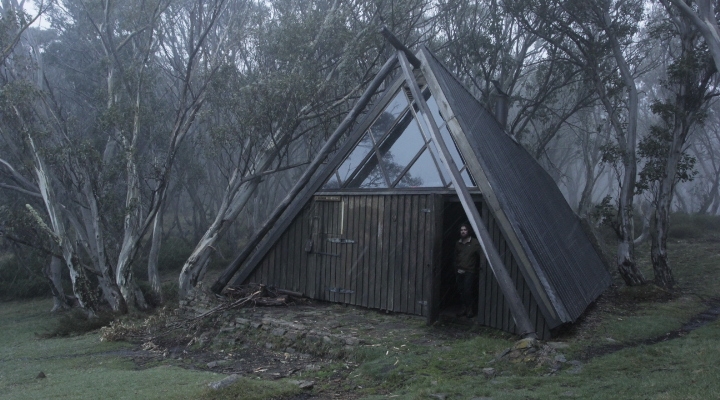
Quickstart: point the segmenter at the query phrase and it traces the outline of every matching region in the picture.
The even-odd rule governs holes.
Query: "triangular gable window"
[[[345,159],[325,183],[323,189],[327,190],[347,188],[406,188],[429,187],[451,187],[450,173],[441,168],[437,149],[429,134],[424,122],[421,130],[416,112],[417,106],[406,96],[406,91],[401,89],[395,95],[361,138]],[[426,90],[427,103],[445,142],[467,186],[476,186],[473,181],[440,113],[434,98]]]

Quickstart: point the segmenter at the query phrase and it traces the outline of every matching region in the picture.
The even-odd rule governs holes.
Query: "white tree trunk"
[[[45,274],[50,282],[53,299],[53,307],[50,312],[55,312],[65,310],[69,308],[63,288],[61,279],[62,259],[52,255],[50,264],[45,269]]]
[[[148,278],[154,298],[156,303],[161,304],[164,302],[160,273],[158,267],[159,254],[163,235],[163,228],[162,224],[165,206],[161,206],[158,211],[154,219],[152,232],[151,245],[148,262]]]
[[[74,247],[67,233],[61,216],[57,209],[59,208],[55,198],[45,164],[40,155],[39,149],[36,146],[32,137],[28,132],[27,137],[33,157],[36,177],[38,182],[38,186],[42,195],[45,206],[50,219],[52,229],[50,231],[62,252],[63,258],[69,270],[74,293],[78,301],[80,306],[84,309],[92,316],[96,315],[97,305],[97,300],[90,281],[87,276]],[[39,215],[35,215],[36,219],[42,221]],[[21,114],[16,111],[19,118]]]

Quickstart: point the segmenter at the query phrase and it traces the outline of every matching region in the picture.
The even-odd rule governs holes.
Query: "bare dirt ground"
[[[151,329],[141,341],[139,350],[128,354],[140,369],[170,363],[190,369],[197,369],[269,380],[284,378],[297,380],[299,385],[314,385],[313,391],[297,398],[337,398],[352,399],[356,388],[348,385],[345,379],[361,362],[367,351],[401,351],[407,346],[443,347],[448,340],[467,338],[478,333],[469,319],[446,318],[432,327],[427,326],[425,317],[388,313],[362,308],[294,298],[289,298],[287,305],[261,306],[250,302],[241,307],[212,312],[213,308],[224,304],[205,292],[201,293],[183,305],[179,318],[187,320],[193,316],[212,314],[190,324],[176,325],[174,329]],[[321,376],[321,386],[315,381]]]

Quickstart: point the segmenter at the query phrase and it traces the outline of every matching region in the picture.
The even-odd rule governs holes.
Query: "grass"
[[[234,398],[233,389],[210,391],[207,387],[207,383],[223,379],[224,375],[181,368],[175,359],[146,369],[139,369],[129,356],[133,346],[122,342],[101,342],[97,332],[73,336],[40,338],[57,327],[57,317],[48,317],[52,303],[49,299],[20,302],[1,303],[0,308],[0,399],[137,399],[197,399]],[[259,399],[285,396],[297,392],[296,386],[282,382],[261,382],[242,378],[237,387],[251,387],[253,393],[263,397],[246,397]],[[41,371],[46,377],[42,379],[36,378]]]
[[[624,287],[617,276],[615,289],[608,292],[580,322],[556,339],[568,347],[558,350],[568,361],[557,371],[535,363],[496,361],[496,355],[513,345],[516,338],[498,331],[474,327],[424,327],[422,319],[397,317],[415,325],[408,335],[389,330],[385,336],[359,347],[345,358],[325,363],[319,371],[299,371],[297,379],[316,381],[312,394],[367,399],[428,399],[443,393],[447,399],[470,399],[474,397],[490,397],[494,399],[697,399],[720,398],[720,367],[716,361],[720,344],[720,320],[671,340],[657,341],[669,332],[676,331],[707,307],[707,300],[720,298],[720,226],[715,219],[680,216],[679,229],[669,240],[670,260],[678,285],[672,294],[651,285],[637,288]],[[187,369],[182,360],[167,359],[139,368],[128,355],[134,348],[130,344],[99,342],[97,332],[40,338],[57,327],[57,317],[48,318],[51,300],[0,303],[0,399],[46,398],[279,399],[302,395],[297,386],[285,380],[270,381],[243,377],[238,383],[219,391],[208,390],[207,383],[222,379],[224,375]],[[637,248],[639,265],[647,277],[652,278],[648,245]],[[493,377],[486,377],[485,368],[494,368]],[[443,329],[452,329],[453,335],[440,335]],[[41,370],[46,376],[45,380],[35,378]]]

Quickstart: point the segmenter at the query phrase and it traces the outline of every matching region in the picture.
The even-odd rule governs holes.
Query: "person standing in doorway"
[[[454,264],[456,271],[456,285],[462,301],[462,309],[457,315],[472,318],[477,314],[478,298],[478,284],[480,256],[481,247],[477,239],[470,236],[470,227],[469,223],[464,223],[460,225],[460,238],[455,244]]]

